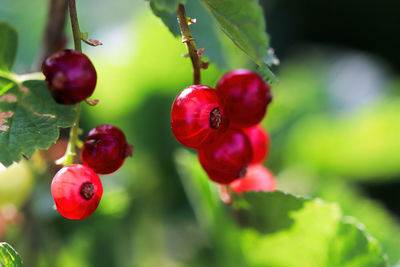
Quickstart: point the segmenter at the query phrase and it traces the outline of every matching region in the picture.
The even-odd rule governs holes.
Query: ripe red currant
[[[102,196],[103,192],[102,184],[100,179],[94,171],[88,167],[80,164],[73,164],[62,168],[56,174],[53,179],[51,186],[51,192],[57,208],[61,215],[69,219],[84,219],[90,216],[94,212],[98,205]]]
[[[96,85],[97,76],[95,68],[87,56],[75,50],[62,50],[46,59],[43,65],[42,69],[45,76],[47,85],[55,101],[61,104],[68,105],[72,105],[82,101],[92,95]]]
[[[198,150],[198,157],[201,164],[207,173],[211,180],[221,184],[227,184],[239,177],[244,177],[248,165],[251,162],[252,156],[251,144],[247,137],[241,130],[235,129],[228,129],[228,130],[217,135],[215,137],[211,143]]]
[[[219,80],[216,89],[220,98],[223,103],[223,107],[226,113],[229,117],[232,125],[241,128],[246,128],[258,124],[263,118],[266,112],[267,105],[271,102],[272,98],[270,87],[257,74],[245,69],[238,69],[228,73]]]
[[[217,95],[215,90],[207,86],[201,85],[192,85],[181,92],[176,98],[173,104],[171,114],[171,125],[172,131],[176,139],[182,144],[191,148],[199,148],[212,138],[212,136],[216,133],[226,128],[227,123]]]
[[[270,146],[270,139],[266,131],[259,125],[243,129],[244,133],[246,134],[249,139],[252,146],[253,154],[252,164],[260,163],[264,161],[268,155],[269,154]]]
[[[99,174],[109,174],[119,169],[122,165],[126,157],[132,155],[132,146],[127,143],[124,133],[118,128],[112,125],[107,124],[98,126],[91,130],[85,140],[81,153],[81,157],[83,164],[89,167]]]
[[[246,176],[244,178],[240,178],[233,181],[230,185],[231,189],[240,195],[244,191],[250,192],[251,191],[272,191],[276,190],[276,185],[274,176],[268,169],[263,166],[259,164],[250,165],[247,170]]]

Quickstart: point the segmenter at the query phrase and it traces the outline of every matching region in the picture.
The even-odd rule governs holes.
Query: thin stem
[[[79,26],[77,13],[75,0],[69,0],[69,10],[72,29],[74,42],[75,50],[82,52],[81,41],[81,34]]]
[[[72,128],[70,130],[69,142],[65,153],[63,157],[56,161],[56,164],[58,164],[66,166],[74,163],[74,161],[76,154],[76,144],[78,139],[79,133],[79,123],[81,107],[81,104],[79,103],[76,108],[76,116],[75,121]]]
[[[81,103],[78,103],[76,107],[76,116],[75,121],[70,131],[69,141],[66,152],[63,157],[56,161],[56,164],[60,164],[66,166],[74,163],[74,159],[76,155],[76,147],[78,142],[79,128],[79,123],[81,108]],[[74,41],[75,50],[82,52],[81,41],[81,33],[79,27],[78,19],[77,14],[75,0],[69,0],[69,10]]]
[[[194,39],[191,34],[190,28],[189,27],[185,9],[183,4],[179,4],[177,12],[178,21],[180,26],[182,37],[182,42],[186,43],[188,49],[189,55],[191,59],[193,68],[193,83],[196,84],[200,84],[201,82],[201,60],[197,52],[195,44]]]

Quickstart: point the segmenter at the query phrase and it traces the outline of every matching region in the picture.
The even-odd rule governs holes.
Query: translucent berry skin
[[[250,142],[245,134],[241,130],[235,129],[228,129],[228,130],[217,135],[212,142],[208,144],[203,148],[198,150],[198,157],[201,164],[211,180],[220,184],[228,184],[237,178],[244,177],[247,167],[250,163],[252,158],[252,151]]]
[[[230,120],[231,125],[240,128],[244,128],[256,125],[262,120],[265,115],[267,106],[272,101],[272,96],[270,88],[262,79],[262,78],[255,73],[244,69],[238,69],[230,72],[223,76],[219,81],[216,88],[218,95],[223,103],[223,107]]]
[[[255,164],[249,166],[247,170],[245,178],[240,178],[235,180],[230,184],[230,188],[237,193],[240,194],[244,191],[248,192],[253,191],[272,191],[276,190],[276,184],[274,175],[266,168],[260,164]]]
[[[243,129],[244,133],[246,134],[250,141],[252,147],[253,155],[252,164],[262,163],[268,157],[270,149],[270,140],[269,136],[265,130],[259,125]]]
[[[201,147],[211,140],[215,134],[226,129],[228,123],[220,104],[220,102],[215,90],[207,86],[201,85],[192,85],[181,92],[176,98],[173,104],[171,112],[171,126],[173,134],[178,141],[185,146],[197,149]]]
[[[97,174],[93,170],[86,166],[79,164],[71,164],[59,170],[54,177],[51,186],[51,192],[57,209],[61,215],[69,219],[76,219],[78,220],[87,218],[95,211],[101,199],[103,193],[103,189],[101,181]]]
[[[91,130],[85,140],[81,152],[81,157],[83,164],[89,167],[99,174],[109,174],[114,172],[121,167],[126,157],[132,155],[132,146],[127,143],[124,133],[118,128],[109,124],[105,124],[96,127]]]
[[[91,96],[96,86],[97,76],[95,68],[87,56],[75,50],[63,50],[54,54],[45,60],[42,67],[43,74],[45,75],[47,85],[53,97],[58,104],[72,105],[80,102]]]

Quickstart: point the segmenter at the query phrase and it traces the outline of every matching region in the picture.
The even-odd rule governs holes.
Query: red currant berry
[[[228,184],[237,178],[244,177],[247,166],[251,163],[252,155],[251,144],[247,137],[241,130],[235,129],[228,129],[228,130],[217,135],[213,141],[202,148],[198,150],[199,161],[207,173],[211,180],[221,184]]]
[[[270,139],[266,131],[259,125],[244,129],[243,130],[245,134],[246,134],[249,139],[252,146],[253,154],[252,164],[255,164],[263,162],[267,157],[269,153],[270,147]]]
[[[254,165],[250,165],[247,170],[246,176],[244,178],[240,178],[233,181],[230,185],[231,189],[240,195],[244,191],[250,192],[251,191],[272,191],[276,190],[276,185],[274,175],[266,168],[259,164]]]
[[[61,168],[56,174],[53,179],[51,186],[51,192],[57,208],[61,215],[69,219],[84,219],[90,216],[96,209],[99,203],[103,193],[102,183],[99,177],[93,170],[86,166],[79,164],[74,164]]]
[[[219,80],[216,89],[219,96],[223,103],[223,107],[230,119],[232,125],[241,128],[246,128],[258,124],[263,118],[266,112],[267,105],[271,102],[272,98],[270,87],[264,82],[260,76],[248,70],[242,69],[238,69],[228,73]]]
[[[50,90],[52,95],[56,102],[66,105],[72,105],[82,101],[92,95],[96,85],[97,76],[95,68],[87,56],[75,50],[62,50],[46,59],[43,65],[42,69],[45,76],[47,85]]]
[[[132,146],[127,143],[124,133],[118,128],[112,125],[106,124],[105,125],[101,125],[91,130],[85,140],[81,153],[81,157],[83,164],[89,167],[99,174],[109,174],[116,171],[121,167],[126,157],[132,155]]]
[[[181,92],[176,98],[173,104],[171,114],[171,125],[172,131],[176,139],[182,144],[191,148],[199,148],[207,142],[218,132],[226,128],[227,123],[217,95],[215,90],[207,86],[201,85],[192,85]]]

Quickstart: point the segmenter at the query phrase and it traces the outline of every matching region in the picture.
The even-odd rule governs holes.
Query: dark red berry
[[[250,141],[252,147],[253,155],[252,164],[255,164],[263,162],[267,157],[269,153],[270,149],[270,139],[266,131],[259,125],[243,129],[244,133],[246,134]]]
[[[225,117],[215,90],[207,86],[201,85],[192,85],[181,92],[176,98],[173,104],[171,114],[171,125],[172,131],[176,139],[182,144],[191,148],[199,148],[212,138],[217,132],[225,129],[227,125],[227,121]]]
[[[216,89],[219,96],[223,103],[223,107],[230,120],[231,125],[241,128],[249,127],[258,124],[263,118],[266,112],[267,105],[271,102],[272,98],[270,87],[257,74],[245,69],[240,69],[229,72],[221,78],[217,85]]]
[[[100,179],[94,171],[88,167],[80,164],[73,164],[62,168],[56,174],[53,179],[51,186],[51,192],[56,205],[57,209],[61,215],[69,219],[84,219],[90,216],[96,209],[101,199],[103,192],[102,184]]]
[[[96,86],[97,76],[95,68],[87,56],[75,50],[62,50],[46,59],[42,69],[45,76],[47,85],[50,90],[52,95],[56,102],[66,105],[72,105],[82,101],[91,96]]]
[[[250,192],[251,191],[272,191],[276,190],[276,184],[274,175],[266,168],[259,164],[254,164],[256,165],[251,165],[247,168],[247,172],[245,177],[234,180],[230,185],[231,189],[240,195],[244,191]]]
[[[239,177],[244,177],[247,166],[251,163],[252,155],[251,144],[247,137],[241,130],[235,129],[228,129],[228,130],[217,135],[215,137],[211,143],[198,150],[199,161],[207,173],[211,180],[221,184],[228,184]]]
[[[132,146],[127,143],[124,133],[118,128],[112,125],[106,124],[98,126],[90,131],[84,142],[84,144],[81,153],[81,157],[83,164],[90,167],[98,174],[109,174],[116,171],[121,167],[126,157],[132,155]]]

